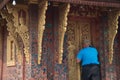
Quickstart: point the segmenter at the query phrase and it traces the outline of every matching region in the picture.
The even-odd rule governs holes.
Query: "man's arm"
[[[82,51],[79,51],[76,58],[76,62],[79,63],[81,62],[82,56]]]

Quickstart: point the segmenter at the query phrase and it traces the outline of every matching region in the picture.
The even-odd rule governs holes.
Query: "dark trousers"
[[[88,64],[90,65],[86,65],[82,67],[82,80],[100,80],[100,69],[99,65],[95,64]]]

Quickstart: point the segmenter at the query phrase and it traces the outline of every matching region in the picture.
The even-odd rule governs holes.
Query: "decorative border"
[[[15,55],[17,51],[16,52],[16,47],[14,39],[10,34],[8,37],[7,35],[7,66],[15,66]]]
[[[109,63],[112,64],[114,51],[113,48],[115,36],[116,36],[118,28],[118,19],[120,15],[120,11],[111,11],[110,13],[109,11],[108,19],[109,17],[108,21],[109,33],[109,39],[108,37],[109,45]]]
[[[48,1],[41,1],[41,3],[39,5],[39,17],[38,30],[38,64],[42,63],[41,62],[42,50],[42,43],[43,35],[45,28],[45,22],[46,16],[45,16],[48,5]]]
[[[67,27],[66,28],[67,24],[67,19],[68,21],[67,16],[68,15],[70,8],[70,4],[69,3],[67,4],[60,5],[59,10],[60,10],[59,17],[59,48],[58,46],[59,58],[58,63],[61,64],[62,64],[63,53],[63,49],[64,37]]]

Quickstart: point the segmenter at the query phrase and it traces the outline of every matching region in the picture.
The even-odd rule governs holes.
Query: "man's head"
[[[84,39],[83,42],[83,47],[87,47],[91,45],[91,41],[87,39]]]

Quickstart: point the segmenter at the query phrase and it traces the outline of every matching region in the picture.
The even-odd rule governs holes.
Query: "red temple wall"
[[[29,65],[24,63],[24,60],[22,65],[17,64],[17,60],[15,66],[7,67],[6,64],[6,42],[7,30],[5,27],[4,31],[3,48],[4,48],[1,55],[0,53],[0,75],[1,73],[0,78],[2,75],[2,80],[44,80],[68,80],[68,75],[67,52],[67,35],[65,35],[64,43],[63,62],[62,64],[58,64],[57,59],[58,61],[58,51],[57,53],[58,45],[58,22],[58,17],[59,17],[58,13],[58,8],[56,7],[49,7],[46,14],[46,21],[44,35],[43,34],[42,57],[41,64],[37,64],[38,43],[38,20],[38,6],[36,5],[30,5],[29,8],[29,16],[30,22],[29,20],[30,40],[30,53],[32,57],[31,60],[31,64]],[[120,58],[119,52],[120,52],[119,46],[120,42],[120,36],[119,38],[120,32],[118,29],[118,33],[115,39],[114,46],[115,53],[114,54],[114,59],[112,64],[109,64],[108,59],[108,27],[107,23],[108,19],[107,14],[103,14],[102,16],[95,18],[90,19],[91,23],[91,32],[93,44],[98,50],[101,64],[101,80],[111,80],[111,78],[114,80],[119,80],[120,78],[120,71],[119,73],[120,67],[120,62],[119,58]],[[3,69],[2,66],[2,62],[3,64]],[[2,58],[1,56],[2,54],[3,56]],[[23,45],[23,43],[20,44]],[[32,13],[35,12],[37,13]],[[57,11],[57,15],[56,13]],[[81,18],[80,16],[79,18]],[[24,69],[23,67],[24,65]],[[111,76],[112,74],[112,78]],[[87,17],[86,18],[87,20]]]

